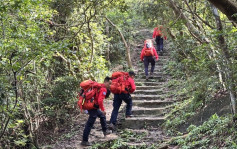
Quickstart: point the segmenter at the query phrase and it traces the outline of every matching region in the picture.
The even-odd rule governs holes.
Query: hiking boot
[[[153,73],[151,71],[150,76],[152,79],[153,77]]]
[[[86,141],[82,141],[81,144],[83,146],[92,146],[92,144],[90,142]]]
[[[149,76],[146,76],[146,80],[150,79],[149,78]]]
[[[110,125],[109,123],[108,129],[113,131],[117,128],[116,127],[115,125],[111,123]]]
[[[126,118],[130,118],[134,117],[134,115],[126,115]]]
[[[107,130],[105,131],[103,131],[104,137],[105,137],[111,133]]]

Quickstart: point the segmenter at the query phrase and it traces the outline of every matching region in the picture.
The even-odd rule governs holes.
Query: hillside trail
[[[169,80],[169,75],[164,74],[163,72],[165,64],[169,61],[169,43],[165,44],[164,49],[164,56],[159,56],[159,60],[156,64],[153,78],[145,81],[144,67],[142,62],[140,62],[140,53],[144,45],[144,40],[152,37],[152,30],[144,29],[138,32],[135,36],[137,40],[130,44],[132,48],[132,60],[136,73],[137,73],[135,81],[137,88],[134,94],[132,94],[133,100],[133,110],[132,110],[134,117],[126,119],[124,115],[125,105],[121,106],[120,111],[118,132],[111,134],[104,139],[101,129],[100,123],[98,117],[89,137],[89,141],[95,144],[109,142],[118,139],[122,139],[124,145],[128,147],[133,147],[137,148],[146,146],[151,147],[158,144],[160,148],[166,149],[172,148],[176,148],[163,143],[170,139],[162,130],[161,125],[166,119],[165,115],[170,109],[170,105],[174,102],[172,98],[172,91],[167,90],[167,84]],[[42,148],[48,148],[61,149],[65,148],[70,149],[86,149],[80,145],[82,137],[84,126],[88,118],[88,114],[81,114],[74,118],[70,129],[65,130],[61,136],[57,140],[54,144]],[[107,121],[109,120],[112,112],[112,100],[106,100],[105,105],[107,113]],[[121,135],[121,131],[127,133]]]
[[[165,145],[167,144],[163,143],[170,139],[162,130],[161,125],[166,119],[165,115],[170,109],[171,105],[175,102],[172,98],[172,92],[167,87],[168,82],[170,78],[169,74],[164,73],[165,66],[169,60],[169,43],[165,42],[164,47],[164,53],[161,57],[159,54],[159,59],[155,67],[154,73],[154,77],[147,80],[145,78],[144,66],[140,59],[140,55],[141,51],[144,46],[144,39],[151,39],[152,35],[152,30],[144,29],[145,30],[140,30],[136,36],[138,38],[132,47],[136,47],[133,50],[132,61],[134,65],[137,75],[135,81],[137,87],[135,93],[132,95],[133,99],[133,113],[134,117],[122,120],[121,128],[125,129],[130,132],[132,132],[140,139],[132,138],[128,139],[127,144],[128,146],[132,146],[139,147],[146,146],[150,147],[154,144],[159,144],[160,148],[174,148],[176,147]],[[149,66],[149,72],[151,67]]]

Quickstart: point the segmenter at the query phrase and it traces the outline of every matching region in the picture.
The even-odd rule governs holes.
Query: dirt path
[[[110,144],[111,140],[119,140],[124,148],[128,148],[132,146],[136,148],[145,147],[154,147],[154,149],[158,148],[158,146],[164,142],[169,139],[163,132],[160,127],[165,120],[166,119],[165,114],[169,109],[169,105],[173,103],[172,98],[170,98],[168,92],[166,88],[166,84],[168,83],[168,76],[163,74],[163,67],[169,58],[168,53],[168,48],[169,47],[165,46],[165,51],[164,56],[160,56],[160,60],[156,64],[154,78],[147,81],[145,79],[143,63],[140,63],[140,52],[143,47],[143,40],[150,38],[152,34],[151,30],[144,29],[137,33],[136,38],[136,42],[132,43],[131,47],[133,47],[132,59],[137,75],[135,82],[136,82],[137,89],[133,97],[133,114],[135,117],[129,119],[125,119],[123,115],[123,110],[120,114],[120,124],[119,131],[108,136],[104,139],[102,133],[100,124],[98,118],[91,132],[89,139],[89,141],[95,144],[98,143],[106,143]],[[82,138],[82,134],[86,120],[88,119],[88,115],[84,114],[81,114],[77,117],[75,117],[71,128],[64,132],[64,133],[56,142],[56,143],[49,146],[43,148],[65,149],[63,148],[72,149],[84,149],[80,144]],[[107,112],[107,119],[109,121],[112,110],[112,100],[106,100],[105,105]],[[111,148],[108,144],[106,147],[98,147],[104,149]],[[164,147],[167,148],[174,148],[169,146]],[[124,106],[120,108],[124,109]]]

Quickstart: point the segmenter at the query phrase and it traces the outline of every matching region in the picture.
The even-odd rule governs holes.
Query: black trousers
[[[160,36],[156,36],[156,39],[155,39],[157,46],[157,52],[162,52],[163,50],[163,38]]]
[[[144,63],[145,71],[145,75],[148,76],[148,71],[149,63],[151,63],[151,73],[153,73],[155,68],[155,61],[154,57],[150,56],[148,57],[144,57]]]
[[[83,141],[88,141],[88,138],[91,130],[95,122],[97,117],[101,118],[100,119],[100,121],[102,128],[102,129],[104,133],[107,129],[106,120],[106,116],[98,109],[94,109],[92,110],[88,110],[89,116],[87,123],[86,122],[85,128],[83,134]]]

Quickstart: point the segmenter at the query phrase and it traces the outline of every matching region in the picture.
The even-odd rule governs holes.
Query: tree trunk
[[[88,26],[89,37],[91,41],[91,51],[92,49],[91,54],[90,62],[91,64],[93,60],[94,50],[94,45],[93,38],[90,25],[90,24],[89,20],[87,24]]]
[[[133,68],[130,54],[130,49],[122,33],[119,29],[109,18],[105,17],[110,24],[117,29],[122,39],[126,49],[126,55],[127,63],[129,68]]]
[[[177,6],[177,5],[173,0],[169,0],[170,6],[174,11],[177,17],[179,17],[179,14],[182,20],[183,18],[185,26],[187,27],[190,32],[190,34],[200,42],[203,43],[208,43],[208,40],[205,38],[204,40],[203,38],[199,32],[195,27],[183,13]]]
[[[110,61],[110,44],[108,43],[106,51],[106,60]],[[110,29],[108,25],[106,25],[106,34],[108,37],[110,33],[109,29]],[[106,22],[106,24],[107,24],[107,23]]]
[[[223,69],[226,75],[226,84],[227,84],[230,96],[232,108],[233,114],[236,114],[236,99],[234,90],[233,77],[232,71],[231,69],[231,65],[230,54],[226,44],[224,36],[221,34],[219,34],[218,37],[218,39],[220,47],[221,48],[225,59],[223,60],[224,66],[225,64],[224,69]],[[216,7],[212,5],[211,4],[212,9],[216,22],[216,24],[218,31],[223,32],[223,27],[221,21],[220,16]]]
[[[228,17],[228,19],[236,23],[237,23],[237,4],[234,2],[230,0],[207,0],[210,2],[216,7],[223,13]]]

